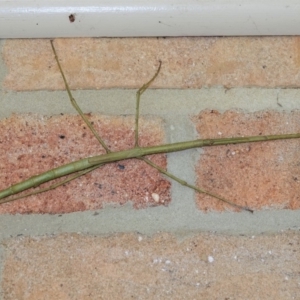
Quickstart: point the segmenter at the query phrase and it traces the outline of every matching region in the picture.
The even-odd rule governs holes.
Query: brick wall
[[[255,213],[242,212],[206,195],[199,194],[166,178],[140,160],[126,160],[107,165],[55,190],[9,203],[0,206],[1,219],[2,299],[130,299],[157,299],[161,297],[173,299],[213,299],[217,298],[238,299],[292,299],[299,298],[298,281],[299,267],[294,263],[299,257],[299,179],[299,139],[264,143],[212,147],[150,157],[155,163],[187,181],[219,195],[239,205],[250,207]],[[158,77],[143,95],[141,105],[140,145],[147,146],[193,139],[289,133],[300,132],[299,111],[300,98],[299,87],[300,46],[298,37],[253,37],[247,38],[73,39],[54,41],[68,81],[80,106],[112,151],[127,149],[134,146],[135,91],[153,76],[161,59],[163,67]],[[48,40],[1,40],[0,79],[2,83],[1,106],[0,189],[26,178],[72,161],[105,153],[70,104]]]

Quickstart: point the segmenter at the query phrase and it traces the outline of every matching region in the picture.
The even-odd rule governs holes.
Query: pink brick
[[[32,237],[22,237],[5,241],[5,255],[3,255],[2,298],[6,300],[18,300],[29,299],[34,300],[110,299],[230,299],[300,299],[299,284],[299,231],[256,237],[204,234],[178,239],[168,234],[161,234],[150,237],[136,234],[120,234],[107,237],[87,236],[75,234],[62,234],[58,236]]]
[[[104,151],[79,116],[72,116],[68,115],[48,117],[37,115],[13,115],[12,117],[2,120],[0,126],[1,145],[0,152],[0,190],[11,185],[52,168],[89,156],[103,154]],[[76,211],[99,209],[104,203],[121,204],[132,201],[135,208],[141,208],[149,206],[166,205],[170,202],[170,183],[155,170],[141,161],[135,160],[126,160],[121,162],[104,166],[66,185],[45,193],[36,195],[10,203],[0,205],[0,213],[66,213]],[[92,114],[89,118],[112,151],[122,150],[132,148],[134,143],[134,121],[132,117],[109,117]],[[164,133],[161,120],[157,118],[141,119],[140,134],[140,146],[146,146],[160,144],[164,139]],[[162,167],[166,168],[166,157],[162,155],[153,155],[151,160]],[[158,203],[152,196],[153,192],[160,196]]]
[[[300,139],[295,140],[287,140],[212,147],[206,147],[197,165],[198,185],[240,205],[247,206],[255,210],[266,209],[300,209],[300,171],[299,167],[300,155]],[[259,135],[294,133],[300,132],[300,111],[295,111],[290,113],[270,111],[251,113],[244,113],[240,111],[228,111],[222,114],[217,111],[206,110],[193,119],[197,127],[198,132],[201,138],[212,138]],[[232,208],[206,195],[199,194],[196,199],[199,210],[232,210]]]
[[[245,86],[278,87],[300,87],[300,37],[191,37],[189,38],[173,38],[161,39],[153,38],[135,39],[131,38],[117,39],[60,39],[55,41],[56,48],[71,87],[75,89],[123,87],[134,88],[139,87],[151,78],[157,68],[159,59],[163,62],[162,71],[151,87],[168,88],[199,88],[203,86],[212,86],[221,85],[226,87]],[[64,89],[63,83],[54,59],[49,40],[7,40],[3,49],[3,55],[8,71],[4,84],[4,88],[12,90],[23,90]]]

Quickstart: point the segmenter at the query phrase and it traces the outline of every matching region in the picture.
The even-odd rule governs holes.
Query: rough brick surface
[[[286,232],[276,235],[251,237],[239,236],[221,236],[204,234],[180,240],[166,234],[161,234],[151,237],[134,234],[121,234],[104,238],[74,234],[63,234],[59,236],[32,238],[22,237],[5,241],[6,250],[2,283],[3,296],[4,300],[77,299],[262,299],[276,299],[280,300],[299,299],[299,250],[300,240],[298,232]]]
[[[212,147],[206,147],[198,163],[197,170],[198,175],[197,184],[206,189],[238,204],[246,206],[256,210],[261,209],[300,209],[300,171],[299,167],[300,155],[300,139],[294,140],[275,141]],[[200,138],[212,138],[259,135],[294,133],[300,132],[300,111],[295,111],[291,113],[269,111],[245,114],[239,111],[228,111],[222,114],[215,110],[211,111],[206,110],[194,118]],[[202,194],[197,194],[197,206],[203,210],[216,210],[233,209],[219,201]]]
[[[163,63],[162,71],[151,87],[169,88],[196,88],[219,85],[230,87],[240,86],[285,87],[300,87],[300,37],[243,37],[235,38],[229,37],[191,38],[152,38],[136,39],[132,38],[112,39],[59,39],[54,42],[71,87],[75,89],[88,88],[139,87],[151,78],[157,67],[160,59]],[[15,90],[64,89],[64,87],[53,56],[49,40],[7,40],[3,50],[4,60],[7,64],[8,74],[4,83],[5,88]]]
[[[102,154],[105,152],[79,116],[60,116],[46,117],[39,115],[14,115],[9,118],[0,121],[1,146],[0,151],[0,190],[13,184],[50,169],[85,157]],[[123,204],[129,201],[133,202],[134,207],[139,208],[148,206],[167,205],[170,200],[170,183],[156,171],[141,161],[135,160],[126,160],[121,162],[107,165],[72,182],[49,192],[32,196],[12,203],[8,203],[0,206],[0,213],[63,213],[101,208],[104,203],[116,203]],[[130,149],[134,144],[134,121],[132,117],[107,117],[93,114],[89,119],[112,151]],[[164,139],[164,133],[161,120],[157,118],[141,119],[140,126],[140,146],[156,145],[162,143]],[[162,167],[166,168],[166,157],[162,155],[153,155],[151,160]]]

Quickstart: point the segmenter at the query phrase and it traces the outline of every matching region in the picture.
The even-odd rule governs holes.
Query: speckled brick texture
[[[185,38],[175,38],[103,39],[59,39],[55,41],[55,46],[71,87],[77,89],[122,87],[137,88],[141,82],[146,82],[156,70],[159,59],[164,64],[159,77],[151,86],[162,88],[199,88],[203,86],[212,86],[221,85],[226,87],[245,86],[274,87],[300,87],[300,37],[238,37],[210,37]],[[16,90],[64,89],[64,87],[54,59],[49,40],[6,40],[3,50],[3,57],[9,71],[4,82],[5,89]]]
[[[222,196],[240,205],[247,206],[255,210],[266,209],[300,209],[300,171],[299,167],[300,157],[300,140],[295,140],[289,140],[231,145],[226,146],[206,147],[197,165],[198,185],[212,192]],[[246,114],[241,111],[229,111],[222,113],[215,110],[205,110],[193,119],[201,138],[213,138],[258,135],[281,134],[300,132],[300,111],[286,112],[266,111]],[[202,210],[232,210],[232,207],[203,194],[197,194],[197,207]]]
[[[20,237],[4,241],[5,253],[2,287],[4,300],[22,300],[59,299],[64,300],[87,299],[259,299],[270,299],[287,300],[300,298],[299,281],[299,256],[300,237],[298,232],[286,232],[279,234],[260,236],[221,236],[213,234],[202,234],[180,240],[169,234],[159,234],[149,237],[138,234],[120,234],[108,237],[99,237],[70,234],[48,237]]]
[[[61,165],[83,158],[104,153],[103,149],[79,116],[64,115],[49,117],[30,114],[32,115],[13,115],[9,118],[0,121],[1,146],[0,151],[0,189]],[[32,196],[13,202],[0,205],[0,213],[67,213],[77,211],[100,209],[105,203],[122,204],[131,201],[135,208],[140,208],[161,205],[167,205],[170,201],[170,183],[160,175],[158,171],[138,160],[126,160],[106,165],[78,179],[49,192]],[[128,149],[134,147],[134,117],[119,117],[96,115],[87,116],[112,151]],[[158,145],[164,141],[164,132],[162,120],[158,118],[140,119],[140,146]],[[166,157],[162,155],[152,155],[150,159],[161,167],[166,168]]]

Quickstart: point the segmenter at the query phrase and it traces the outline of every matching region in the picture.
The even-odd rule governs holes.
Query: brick
[[[151,87],[160,88],[200,88],[204,86],[217,86],[221,85],[227,87],[253,86],[264,87],[299,87],[300,47],[300,37],[191,37],[183,38],[152,38],[136,39],[132,38],[112,39],[59,39],[54,42],[70,85],[74,89],[94,89],[118,87],[137,88],[149,80],[154,73],[158,65],[158,59],[163,62],[162,71]],[[65,89],[53,56],[49,40],[7,40],[4,45],[3,52],[3,57],[7,67],[8,73],[4,81],[4,88],[11,90],[48,90]]]
[[[47,170],[85,157],[102,154],[104,151],[79,116],[64,115],[49,117],[34,114],[20,115],[15,115],[0,121],[1,146],[0,151],[0,190]],[[102,208],[104,203],[121,204],[132,201],[134,208],[162,205],[167,205],[170,201],[170,183],[155,170],[141,161],[135,160],[124,160],[124,161],[103,166],[95,171],[84,176],[54,190],[9,203],[4,204],[0,206],[0,213],[67,213],[76,211],[91,210]],[[134,117],[118,117],[95,115],[88,115],[89,119],[112,151],[123,150],[132,148],[134,144]],[[164,132],[162,122],[159,118],[152,117],[150,118],[142,118],[140,122],[140,146],[158,145],[164,141]],[[166,155],[153,155],[151,160],[162,167],[166,167]],[[151,195],[159,194],[159,201]]]
[[[264,236],[224,236],[213,234],[202,234],[179,240],[170,234],[159,234],[149,237],[139,234],[121,234],[104,237],[87,236],[76,234],[63,234],[55,236],[13,238],[5,241],[4,246],[2,285],[2,296],[4,300],[33,299],[147,299],[299,299],[299,266],[296,262],[300,260],[299,249],[300,237],[298,231]]]
[[[248,206],[254,210],[267,209],[299,209],[300,205],[300,172],[299,167],[300,155],[299,151],[300,139],[288,140],[211,147],[205,147],[197,165],[197,185],[240,205]],[[201,138],[213,138],[256,135],[283,134],[300,132],[300,111],[286,112],[266,111],[251,113],[244,113],[240,111],[228,111],[223,113],[213,110],[205,110],[193,119]],[[196,200],[198,208],[205,211],[216,210],[233,210],[227,205],[204,194],[198,194]]]

